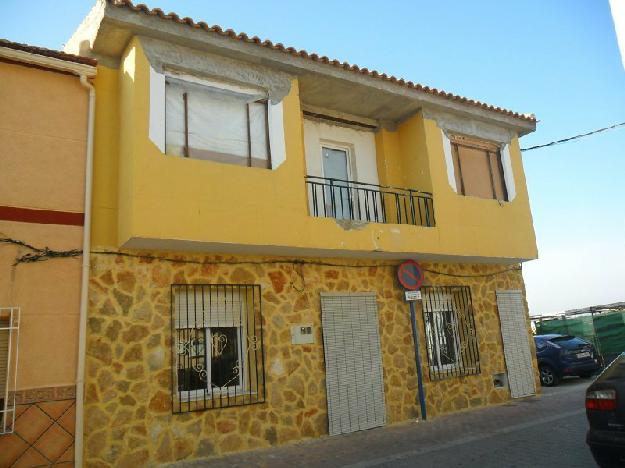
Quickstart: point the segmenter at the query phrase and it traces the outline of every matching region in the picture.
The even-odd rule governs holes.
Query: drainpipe
[[[86,335],[88,300],[88,293],[90,262],[91,224],[92,183],[93,167],[93,144],[95,101],[95,88],[88,80],[86,75],[80,75],[80,82],[83,87],[87,88],[89,92],[88,113],[88,126],[86,156],[85,178],[84,215],[83,235],[81,288],[79,320],[78,353],[76,376],[76,418],[74,463],[76,467],[83,467],[84,386],[86,341]]]

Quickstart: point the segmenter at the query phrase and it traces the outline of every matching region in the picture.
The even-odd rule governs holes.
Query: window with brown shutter
[[[508,197],[504,178],[499,145],[489,141],[458,135],[451,135],[450,139],[452,151],[457,191],[463,195],[507,201]]]

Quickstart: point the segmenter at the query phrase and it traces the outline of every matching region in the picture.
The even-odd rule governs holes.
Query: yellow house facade
[[[538,383],[520,263],[538,257],[518,139],[535,128],[534,116],[519,114],[371,71],[140,6],[113,0],[98,2],[67,44],[67,51],[97,58],[90,286],[87,322],[82,455],[87,466],[134,465],[169,463],[360,430],[503,402],[538,392]],[[396,268],[410,258],[421,266],[410,274],[423,282],[412,316]]]
[[[96,60],[0,39],[0,227],[0,467],[51,466],[74,466],[77,397],[79,358],[79,327],[84,229],[86,159],[90,102],[87,83],[96,73]]]

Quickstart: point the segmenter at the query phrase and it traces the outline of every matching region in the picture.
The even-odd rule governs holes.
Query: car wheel
[[[583,379],[587,379],[592,377],[595,374],[586,372],[587,373],[583,373],[579,374],[579,377]]]
[[[558,385],[560,379],[551,366],[544,364],[539,367],[541,385],[549,387]]]
[[[606,448],[595,447],[591,447],[591,452],[595,461],[599,467],[604,468],[611,468],[622,467],[625,462],[625,454],[614,449]]]

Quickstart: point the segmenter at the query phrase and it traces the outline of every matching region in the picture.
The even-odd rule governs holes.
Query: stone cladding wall
[[[395,265],[399,262],[367,260],[294,259],[272,257],[208,256],[137,252],[112,253],[92,255],[86,368],[85,437],[85,460],[88,467],[119,466],[132,467],[172,462],[264,447],[327,435],[328,428],[324,360],[321,331],[320,292],[377,292],[388,425],[419,417],[413,345],[408,309],[395,278]],[[210,283],[261,284],[262,297],[266,390],[266,403],[181,414],[171,414],[171,332],[170,285],[175,283]],[[521,270],[516,269],[489,276],[448,276],[426,272],[426,285],[466,285],[471,287],[481,363],[480,375],[429,382],[427,364],[423,364],[429,416],[508,401],[510,390],[493,388],[492,374],[506,372],[495,293],[497,289],[524,289]],[[510,269],[509,265],[421,263],[424,268],[454,275],[486,275]],[[313,324],[316,342],[311,345],[291,345],[291,325]],[[418,330],[424,343],[423,318],[418,308]]]

